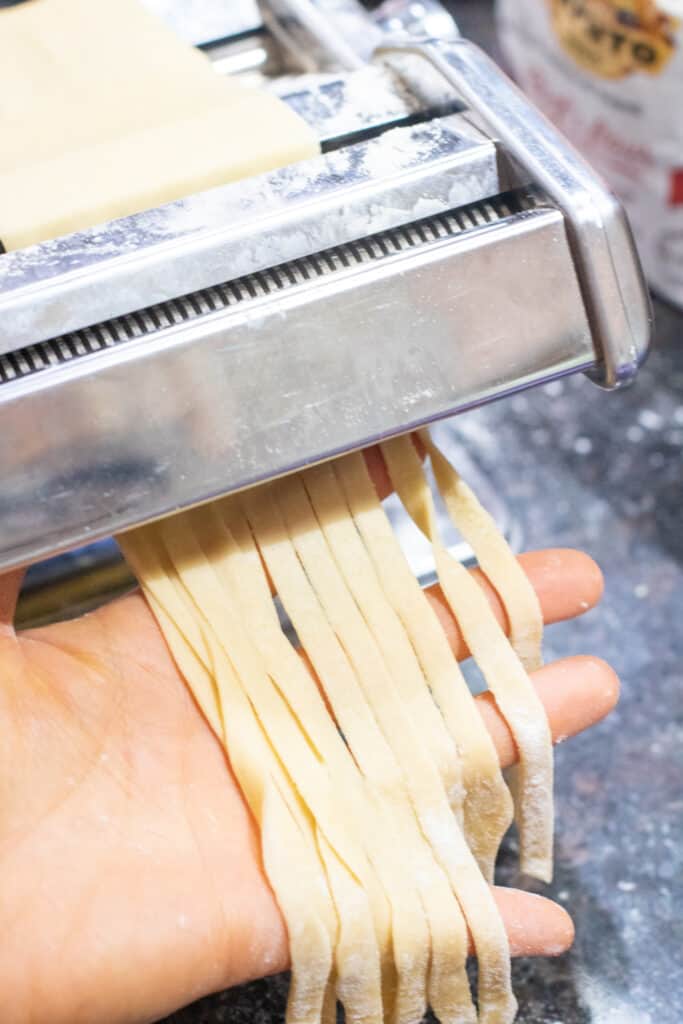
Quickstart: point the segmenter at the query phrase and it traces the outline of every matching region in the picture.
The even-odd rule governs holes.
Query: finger
[[[546,551],[530,552],[520,556],[520,561],[536,590],[547,624],[579,616],[597,604],[603,594],[604,582],[601,570],[591,558],[583,553],[569,549],[551,549]],[[366,462],[380,499],[387,497],[392,491],[390,477],[380,449],[372,446],[364,451]],[[428,594],[459,656],[467,656],[451,613],[439,587],[435,586],[428,589]],[[480,570],[474,570],[475,575],[483,586],[501,624],[507,626],[505,613],[497,594]],[[427,454],[418,436],[413,434],[413,440],[423,460]]]
[[[393,489],[387,469],[379,448],[373,446],[364,450],[363,453],[368,471],[372,479],[379,498],[383,500],[391,494]]]
[[[545,667],[532,675],[533,681],[546,710],[553,738],[557,742],[584,729],[602,719],[615,706],[619,692],[619,681],[612,669],[599,659],[588,657],[574,657]],[[562,907],[543,897],[513,889],[494,887],[493,894],[508,934],[511,957],[558,956],[571,946],[574,936],[574,927],[570,917]],[[513,764],[518,754],[513,737],[490,695],[477,697],[477,706],[492,736],[503,767]],[[231,983],[287,969],[288,961],[286,936],[281,932],[277,950],[269,945],[266,963],[254,964],[250,964],[244,974],[240,965],[237,976]],[[474,952],[470,935],[470,953]],[[274,905],[274,914],[280,917]]]
[[[545,897],[515,889],[494,886],[492,890],[494,899],[501,915],[508,938],[512,957],[546,956],[551,957],[562,955],[572,944],[575,936],[573,922],[564,908]],[[289,968],[288,941],[274,902],[272,909],[273,925],[277,923],[280,927],[272,928],[270,941],[262,945],[257,942],[251,947],[253,960],[245,964],[244,942],[238,943],[238,949],[230,959],[233,968],[228,983],[232,985],[269,974],[278,973]],[[468,934],[468,951],[471,956],[476,952],[471,934]]]
[[[582,732],[604,719],[615,707],[619,699],[620,685],[619,678],[611,667],[601,659],[589,656],[574,656],[545,666],[531,675],[531,679],[544,707],[554,743],[558,744]],[[517,762],[518,752],[514,738],[491,693],[487,692],[476,697],[477,707],[492,738],[503,769]],[[304,651],[301,655],[313,677],[317,679],[315,672]]]
[[[538,595],[545,623],[549,624],[581,615],[598,603],[603,593],[604,583],[601,571],[595,562],[585,553],[569,549],[550,549],[520,555],[519,560]],[[427,589],[427,595],[457,657],[463,659],[470,655],[439,585]],[[473,573],[484,590],[499,622],[507,630],[507,619],[501,603],[495,591],[480,570],[474,568]]]
[[[566,549],[550,549],[521,555],[520,560],[538,595],[546,624],[577,617],[596,605],[602,596],[604,583],[601,571],[595,562],[582,552]],[[438,585],[428,589],[427,594],[434,607],[458,657],[463,658],[468,655],[457,626]],[[391,481],[379,447],[371,447],[364,451],[365,460],[379,496],[382,500],[392,492]],[[507,628],[505,612],[496,592],[480,570],[474,569],[474,574],[485,590],[499,621]],[[426,452],[415,434],[413,439],[423,458]]]
[[[504,923],[510,944],[511,957],[546,956],[550,957],[562,955],[572,945],[574,937],[574,926],[567,912],[562,907],[550,900],[537,895],[510,888],[494,887],[493,894]],[[470,940],[470,952],[473,947]]]
[[[19,569],[10,572],[0,576],[0,634],[9,627],[11,628],[14,617],[19,591],[25,570]]]
[[[589,656],[574,656],[545,666],[532,674],[531,679],[545,709],[554,743],[559,743],[582,732],[601,721],[613,710],[619,699],[620,685],[618,677],[612,668],[601,659]],[[513,736],[491,693],[487,692],[477,696],[476,703],[496,747],[503,769],[517,762],[518,754]],[[313,677],[318,679],[306,652],[299,651]]]
[[[545,709],[554,743],[559,743],[601,721],[615,706],[618,700],[620,686],[618,677],[607,663],[595,657],[575,656],[546,666],[531,675],[532,681]],[[514,739],[491,694],[487,693],[477,697],[477,706],[491,735],[503,768],[516,762],[518,754]]]
[[[374,446],[364,449],[363,453],[369,473],[372,479],[379,497],[382,501],[394,491],[387,468],[379,447]],[[412,440],[422,460],[426,459],[426,451],[422,442],[417,435],[413,434]]]

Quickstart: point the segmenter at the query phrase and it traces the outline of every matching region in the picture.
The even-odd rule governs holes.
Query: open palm
[[[207,993],[287,967],[287,931],[261,869],[257,833],[220,747],[189,694],[143,597],[134,593],[80,619],[18,634],[10,626],[20,578],[15,574],[0,579],[0,873],[0,930],[3,936],[0,975],[3,1024],[121,1024],[154,1020]],[[618,683],[610,668],[596,658],[569,658],[537,672],[534,678],[556,737],[574,734],[603,717],[617,701]],[[538,592],[547,622],[579,614],[596,603],[603,587],[599,570],[586,556],[568,550],[522,555],[522,563]],[[572,926],[564,911],[548,901],[512,890],[496,891],[515,954],[558,954],[572,941]],[[513,740],[489,697],[478,702],[505,765],[516,758]],[[430,594],[458,657],[467,653],[437,589]],[[488,591],[502,621],[503,616],[494,594]]]

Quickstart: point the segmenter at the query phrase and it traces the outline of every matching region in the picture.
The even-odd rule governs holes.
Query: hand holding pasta
[[[47,1024],[129,1024],[155,1019],[204,994],[288,967],[291,944],[282,915],[264,873],[258,829],[233,774],[225,750],[194,701],[146,601],[138,592],[78,620],[16,635],[10,623],[19,582],[16,573],[0,581],[0,716],[4,738],[0,753],[0,869],[0,924],[4,938],[0,968],[5,1024]],[[555,739],[572,735],[600,720],[617,701],[618,683],[610,668],[593,657],[572,657],[532,672],[531,678]],[[598,568],[585,556],[571,551],[547,551],[522,556],[519,563],[536,591],[546,624],[577,615],[598,602],[603,586]],[[572,942],[573,928],[565,911],[548,901],[516,890],[491,890],[506,930],[512,955],[558,955]],[[517,759],[516,741],[492,696],[484,695],[475,704],[503,767]],[[440,588],[432,588],[427,598],[457,659],[467,657],[466,644]],[[471,574],[505,629],[509,625],[499,598],[478,570]],[[385,470],[374,452],[368,460],[379,489],[387,488]]]

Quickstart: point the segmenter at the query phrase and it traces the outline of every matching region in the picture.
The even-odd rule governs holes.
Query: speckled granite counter
[[[632,390],[606,396],[581,378],[558,382],[460,418],[457,429],[506,497],[530,547],[580,546],[596,557],[605,572],[607,587],[603,606],[584,619],[550,629],[546,649],[548,659],[571,653],[597,653],[609,660],[622,676],[623,692],[620,708],[606,723],[557,750],[557,878],[547,893],[565,905],[574,918],[578,935],[572,952],[555,961],[519,961],[513,971],[520,1004],[519,1024],[680,1024],[683,1019],[683,317],[659,305],[656,349]],[[276,977],[204,1001],[168,1019],[165,1024],[279,1024],[283,1016],[287,979]],[[463,4],[462,27],[476,26],[482,7]],[[500,880],[514,883],[513,858],[508,850],[502,857]]]

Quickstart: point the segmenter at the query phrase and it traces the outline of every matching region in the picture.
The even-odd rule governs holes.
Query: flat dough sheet
[[[275,96],[216,74],[205,55],[180,41],[166,25],[134,0],[34,0],[0,10],[0,63],[4,81],[0,97],[0,239],[9,251],[162,204],[174,199],[315,155],[319,147],[311,129]]]

